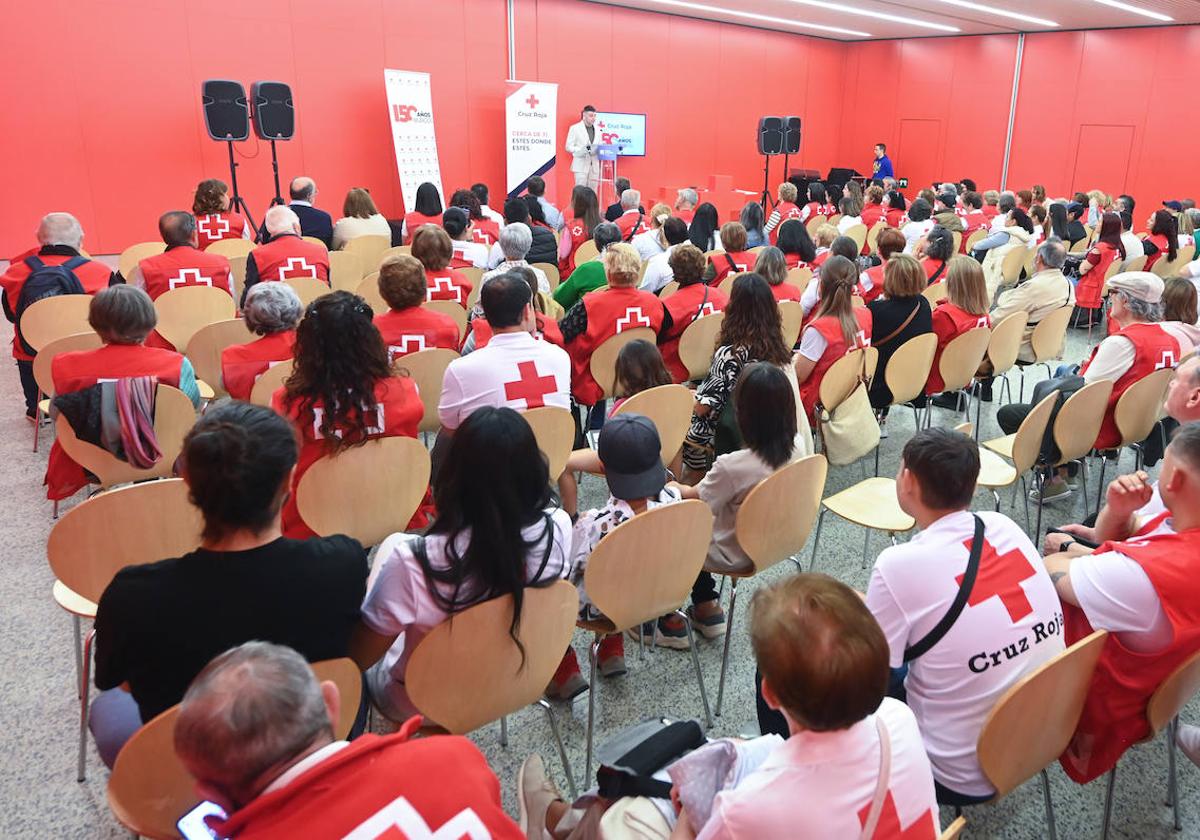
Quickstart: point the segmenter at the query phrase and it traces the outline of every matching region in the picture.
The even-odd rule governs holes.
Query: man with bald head
[[[83,230],[76,217],[64,212],[52,212],[43,217],[36,232],[39,247],[13,260],[5,273],[0,278],[1,300],[5,316],[14,323],[13,356],[16,361],[26,404],[26,416],[31,421],[36,421],[38,396],[38,387],[33,376],[33,351],[21,340],[18,318],[21,302],[21,294],[27,280],[33,272],[46,267],[62,266],[73,274],[87,294],[93,294],[109,286],[114,280],[113,272],[105,264],[80,256]]]
[[[318,192],[315,182],[311,177],[299,176],[292,180],[289,186],[290,201],[287,206],[295,212],[300,222],[301,236],[311,236],[321,240],[328,249],[332,248],[333,221],[330,214],[315,207],[314,202]],[[260,242],[269,242],[270,233],[265,221],[260,231]]]
[[[247,258],[245,281],[241,299],[243,303],[250,288],[260,282],[313,278],[329,284],[329,260],[328,251],[325,247],[301,238],[302,224],[297,214],[291,206],[276,205],[268,210],[263,221],[268,236],[266,243],[253,249]]]
[[[144,289],[153,301],[166,292],[182,287],[203,285],[221,289],[233,296],[233,280],[228,258],[198,249],[197,219],[188,211],[168,211],[159,218],[159,233],[166,246],[165,252],[140,260],[127,279],[128,284]]]

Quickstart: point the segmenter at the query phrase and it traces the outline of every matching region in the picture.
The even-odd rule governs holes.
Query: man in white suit
[[[587,105],[582,109],[580,122],[574,124],[569,128],[564,149],[573,156],[571,170],[574,175],[576,185],[587,185],[599,194],[600,166],[596,151],[596,111],[593,106]]]

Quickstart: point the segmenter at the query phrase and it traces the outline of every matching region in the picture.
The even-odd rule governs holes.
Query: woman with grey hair
[[[803,291],[800,287],[787,282],[788,268],[785,255],[778,247],[768,246],[761,251],[756,260],[753,271],[766,279],[771,291],[777,302],[793,300],[798,301],[802,298]]]
[[[950,230],[940,225],[935,225],[917,246],[916,253],[925,272],[928,285],[944,281],[946,277],[947,263],[955,252],[953,234]]]
[[[303,314],[303,305],[297,294],[288,284],[281,282],[265,282],[251,287],[247,294],[242,316],[248,329],[260,337],[252,342],[226,347],[221,354],[222,385],[233,399],[248,401],[256,380],[272,365],[292,358],[295,339],[295,329]]]
[[[768,245],[768,235],[764,230],[765,220],[762,206],[757,202],[747,202],[740,212],[739,220],[746,230],[747,238],[746,245],[747,249]]]
[[[481,286],[493,277],[505,273],[513,268],[522,267],[530,268],[537,278],[539,291],[549,294],[551,289],[548,279],[543,271],[530,265],[526,259],[533,242],[533,235],[529,226],[521,222],[514,222],[503,227],[500,232],[498,246],[504,258],[498,266],[484,274],[481,279]]]

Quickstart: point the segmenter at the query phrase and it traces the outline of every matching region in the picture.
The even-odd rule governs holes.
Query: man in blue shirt
[[[888,177],[894,177],[894,173],[892,163],[886,153],[886,147],[884,143],[875,144],[874,151],[875,159],[873,162],[873,180],[880,181]]]

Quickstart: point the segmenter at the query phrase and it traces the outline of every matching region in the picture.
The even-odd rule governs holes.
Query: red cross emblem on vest
[[[1176,364],[1176,360],[1174,351],[1167,349],[1162,351],[1160,360],[1155,364],[1155,370],[1158,370],[1166,368],[1174,368]]]
[[[697,319],[710,315],[715,314],[717,310],[712,302],[705,302],[701,307],[697,315]]]
[[[977,319],[976,328],[986,328],[990,326],[988,316],[984,315],[985,316],[981,316]]]
[[[858,347],[865,348],[870,346],[871,342],[870,336],[863,330],[858,330],[856,333],[856,346]]]
[[[211,239],[219,239],[231,229],[228,221],[219,215],[213,215],[208,215],[198,221],[197,226],[201,232]]]
[[[645,315],[639,307],[628,307],[624,315],[617,319],[615,330],[617,335],[631,327],[643,327],[652,328],[652,321]]]
[[[512,401],[521,399],[525,400],[527,410],[545,405],[544,395],[557,392],[557,384],[554,375],[540,376],[537,371],[536,363],[532,360],[517,363],[517,367],[519,378],[514,381],[504,383],[505,400]]]
[[[995,548],[985,539],[983,544],[977,576],[968,601],[968,606],[975,606],[999,596],[1011,619],[1014,623],[1033,613],[1033,608],[1022,586],[1022,582],[1034,577],[1036,573],[1023,553],[1017,549],[1012,549],[1002,555],[997,555]],[[956,576],[956,581],[960,586],[966,573]],[[970,551],[972,540],[968,539],[962,544]]]
[[[892,791],[888,790],[872,837],[890,840],[921,840],[937,835],[936,824],[932,810],[928,810],[906,827],[901,825]],[[865,826],[870,810],[870,803],[858,811],[858,818],[861,825]]]
[[[168,279],[169,288],[172,290],[180,286],[196,286],[203,285],[212,287],[212,278],[208,276],[202,276],[199,268],[181,268],[179,274],[175,277]]]
[[[388,345],[389,362],[394,361],[395,358],[417,352],[427,350],[425,335],[405,335],[401,337],[398,345]]]
[[[280,281],[302,277],[310,277],[314,279],[318,278],[316,265],[310,265],[304,257],[289,257],[285,265],[280,266],[278,270],[278,275]]]
[[[432,278],[434,286],[427,291],[427,300],[434,300],[436,294],[446,293],[458,303],[463,304],[461,288],[457,287],[450,276]]]

